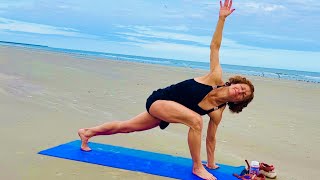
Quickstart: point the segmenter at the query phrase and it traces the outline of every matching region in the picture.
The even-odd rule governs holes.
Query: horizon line
[[[50,48],[54,49],[67,50],[77,51],[93,53],[101,53],[115,55],[125,55],[129,56],[138,57],[155,58],[165,60],[174,60],[190,62],[204,63],[208,63],[209,64],[210,62],[199,61],[189,60],[177,59],[173,59],[158,57],[145,56],[128,54],[122,54],[109,52],[93,51],[88,50],[72,49],[58,47],[54,47],[45,45],[33,44],[20,42],[6,41],[0,40],[0,43],[17,45],[21,45],[37,47]],[[253,66],[244,65],[226,64],[222,64],[220,65],[235,66],[245,67],[260,68],[270,69],[281,70],[285,70],[301,72],[320,73],[320,72],[312,71],[300,70],[292,69],[274,68],[269,67]]]

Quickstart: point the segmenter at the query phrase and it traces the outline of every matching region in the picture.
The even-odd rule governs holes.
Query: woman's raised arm
[[[224,24],[226,17],[230,15],[235,9],[232,9],[232,0],[225,0],[223,4],[222,3],[220,0],[220,4],[219,19],[218,21],[215,32],[212,39],[210,46],[210,69],[211,71],[215,71],[221,69],[219,61],[219,51],[221,44],[222,39],[222,35]]]

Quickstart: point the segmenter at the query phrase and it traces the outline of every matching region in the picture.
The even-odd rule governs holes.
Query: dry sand
[[[0,132],[1,151],[0,156],[0,179],[55,179],[155,179],[168,179],[163,177],[111,168],[39,155],[36,153],[42,150],[77,139],[77,129],[83,127],[91,127],[108,121],[128,119],[145,110],[145,100],[153,90],[162,87],[190,78],[202,75],[207,72],[202,70],[106,60],[89,57],[83,58],[61,53],[56,53],[31,49],[4,46],[0,46],[0,117],[1,121]],[[305,179],[317,179],[320,175],[317,165],[320,161],[320,123],[319,119],[320,85],[309,83],[257,77],[251,77],[256,89],[254,101],[240,115],[234,115],[226,111],[218,131],[217,138],[216,158],[218,163],[222,163],[234,165],[245,165],[244,159],[264,161],[275,165],[278,175],[278,179],[284,180]],[[163,131],[158,128],[148,131],[122,135],[93,137],[92,141],[181,156],[190,157],[186,139],[188,128],[182,125],[171,125]],[[206,161],[205,144],[203,140],[202,159]],[[204,115],[204,120],[208,123],[208,118]]]

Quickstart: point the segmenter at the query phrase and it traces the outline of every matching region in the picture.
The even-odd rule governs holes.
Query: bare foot
[[[88,142],[89,138],[86,136],[85,135],[86,129],[79,129],[78,132],[78,134],[82,142],[81,146],[81,150],[86,151],[91,151],[91,148],[88,147]]]
[[[195,168],[194,166],[193,170],[193,174],[194,174],[199,177],[206,180],[217,180],[217,178],[215,177],[210,173],[202,166],[199,168]]]

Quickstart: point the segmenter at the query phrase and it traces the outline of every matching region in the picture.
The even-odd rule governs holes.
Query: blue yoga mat
[[[192,160],[187,158],[139,150],[110,145],[96,143],[90,142],[89,145],[92,151],[86,152],[80,150],[81,140],[77,140],[38,152],[39,154],[72,160],[95,164],[111,167],[134,171],[137,171],[155,175],[179,179],[201,179],[192,174]],[[216,170],[210,170],[208,171],[218,178],[218,180],[236,180],[238,179],[231,174],[235,173],[240,174],[244,167],[244,166],[235,167],[221,164],[218,165],[221,167]]]

